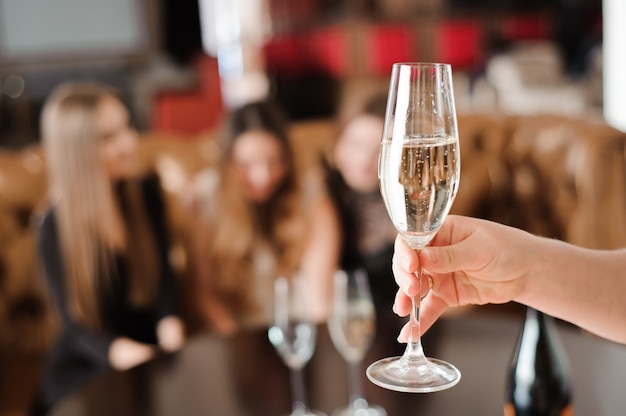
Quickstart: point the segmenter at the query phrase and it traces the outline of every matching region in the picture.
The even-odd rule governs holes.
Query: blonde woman
[[[173,272],[167,261],[168,237],[165,222],[165,208],[156,175],[138,176],[135,155],[138,136],[129,123],[129,112],[117,95],[107,87],[92,83],[70,83],[59,87],[52,93],[44,107],[42,115],[43,142],[48,166],[51,207],[42,220],[39,231],[39,252],[46,281],[57,306],[62,323],[62,329],[44,367],[36,413],[43,413],[62,398],[98,374],[110,369],[125,370],[151,359],[160,351],[172,352],[180,348],[184,338],[183,324],[177,313]]]

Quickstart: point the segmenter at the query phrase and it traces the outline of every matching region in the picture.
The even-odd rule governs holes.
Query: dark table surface
[[[53,416],[146,415],[217,415],[230,416],[283,414],[289,410],[289,395],[288,374],[266,340],[264,332],[254,336],[228,340],[206,334],[193,336],[182,351],[173,356],[163,357],[124,373],[109,373],[83,389],[56,408]],[[504,379],[523,317],[521,308],[491,306],[474,308],[462,313],[441,318],[424,340],[425,353],[454,363],[462,373],[462,381],[450,390],[427,394],[398,393],[385,390],[373,385],[363,376],[363,386],[368,400],[385,406],[390,416],[502,415]],[[568,324],[559,322],[558,328],[566,349],[574,377],[574,402],[576,415],[612,416],[623,414],[626,407],[626,347],[600,339]],[[347,367],[333,348],[324,326],[319,331],[318,348],[313,359],[306,368],[310,406],[329,414],[348,400]],[[367,357],[366,363],[381,357],[377,349]],[[249,376],[245,368],[257,368],[256,376]]]

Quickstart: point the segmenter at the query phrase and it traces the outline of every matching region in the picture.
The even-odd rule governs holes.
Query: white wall
[[[604,116],[609,125],[626,132],[626,0],[603,0],[603,100]]]

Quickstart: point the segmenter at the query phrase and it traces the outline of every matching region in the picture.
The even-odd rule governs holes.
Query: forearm
[[[529,272],[524,289],[516,301],[534,307],[554,316],[568,321],[598,335],[620,343],[626,343],[626,303],[623,298],[626,291],[626,276],[624,269],[626,262],[626,250],[605,251],[585,249],[555,240],[538,238],[529,260]]]
[[[212,273],[214,266],[207,256],[206,252],[209,246],[207,238],[209,231],[205,230],[199,223],[195,230],[195,234],[191,244],[191,250],[192,271],[195,279],[194,292],[195,301],[198,307],[198,312],[202,320],[212,329],[223,335],[231,335],[237,330],[237,323],[232,314],[228,306],[221,298],[218,294],[215,287],[214,276]]]
[[[312,308],[316,321],[321,322],[325,320],[329,312],[332,295],[332,283],[334,274],[338,268],[341,236],[339,230],[338,217],[329,199],[323,198],[317,205],[312,219],[311,234],[308,239],[308,243],[302,260],[301,269],[310,284],[311,296],[314,301]]]

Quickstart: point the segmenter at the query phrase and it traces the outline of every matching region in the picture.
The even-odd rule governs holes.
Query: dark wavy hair
[[[211,259],[216,290],[237,308],[250,308],[247,292],[251,286],[249,281],[255,277],[254,257],[262,246],[270,249],[276,264],[276,275],[292,275],[298,267],[303,251],[303,236],[305,231],[303,191],[294,163],[294,154],[288,132],[288,120],[278,105],[270,101],[261,101],[247,104],[233,112],[226,121],[220,140],[222,155],[220,166],[220,181],[215,198],[216,207],[209,221],[209,231],[212,235]],[[286,171],[282,182],[270,200],[262,204],[252,203],[246,199],[239,184],[227,173],[232,161],[232,149],[237,140],[245,133],[250,131],[261,131],[270,134],[281,145]]]

